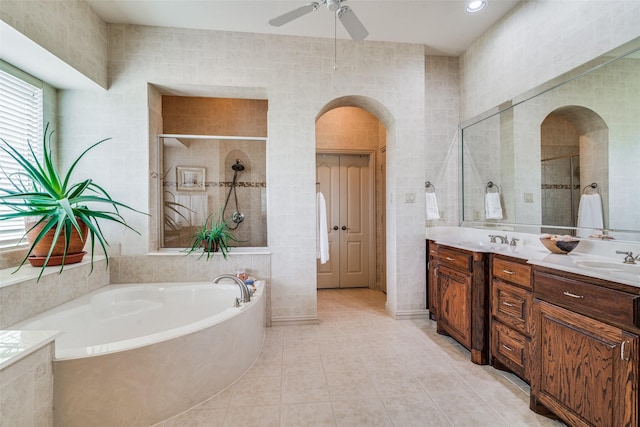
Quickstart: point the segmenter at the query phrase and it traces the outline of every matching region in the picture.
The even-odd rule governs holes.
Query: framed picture
[[[181,167],[179,166],[176,168],[177,176],[176,182],[178,191],[205,191],[205,167]]]

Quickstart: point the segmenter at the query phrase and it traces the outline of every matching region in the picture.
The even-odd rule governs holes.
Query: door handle
[[[338,230],[339,228],[337,225],[335,226],[333,226],[333,230]]]
[[[349,230],[351,229],[343,225],[341,228],[343,231],[345,230]]]

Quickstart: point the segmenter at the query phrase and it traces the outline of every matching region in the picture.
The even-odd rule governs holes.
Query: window
[[[37,155],[41,157],[42,145],[43,119],[43,94],[42,83],[5,63],[0,63],[0,137],[12,146],[25,154],[29,153],[27,141],[31,143]],[[19,242],[25,232],[23,218],[12,220],[0,221],[0,248],[12,246]],[[19,170],[18,164],[4,152],[0,150],[0,164],[2,168],[0,172],[0,188],[8,188],[9,183],[5,175],[14,173]],[[0,212],[7,212],[8,208],[0,207]]]

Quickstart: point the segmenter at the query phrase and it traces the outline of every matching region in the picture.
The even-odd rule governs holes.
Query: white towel
[[[190,221],[190,211],[191,201],[189,195],[177,195],[175,198],[175,202],[177,205],[173,207],[175,208],[174,217],[175,222],[180,226],[189,226],[188,222]]]
[[[595,232],[604,228],[603,223],[603,211],[601,198],[599,193],[595,193],[593,194],[582,194],[580,200],[578,211],[577,227],[584,229],[582,230],[578,230],[578,236],[583,237],[587,237]]]
[[[320,261],[321,264],[325,264],[329,259],[328,227],[327,226],[326,201],[322,193],[318,191],[317,196],[317,257]]]
[[[440,218],[440,215],[436,195],[434,192],[426,192],[426,216],[427,220],[436,220]]]
[[[485,213],[486,219],[502,219],[503,217],[502,207],[500,197],[500,193],[495,192],[493,193],[485,193]]]
[[[191,195],[191,202],[190,206],[191,210],[191,226],[198,226],[204,223],[205,219],[207,218],[208,206],[208,195]]]

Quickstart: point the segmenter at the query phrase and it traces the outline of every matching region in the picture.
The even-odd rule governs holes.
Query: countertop
[[[485,229],[481,234],[476,230],[468,231],[462,228],[451,230],[440,230],[436,232],[427,233],[427,238],[440,244],[474,252],[479,252],[499,254],[525,260],[530,264],[546,267],[581,275],[620,283],[640,288],[640,263],[633,266],[625,266],[622,262],[624,256],[620,255],[616,258],[603,256],[597,251],[590,252],[594,242],[581,242],[575,250],[568,254],[552,254],[539,241],[539,235],[520,235],[512,233],[510,237],[517,236],[519,240],[516,246],[490,242]],[[585,262],[593,264],[599,262],[608,264],[606,268],[587,267]],[[615,254],[616,247],[612,247],[611,251],[606,251]]]

